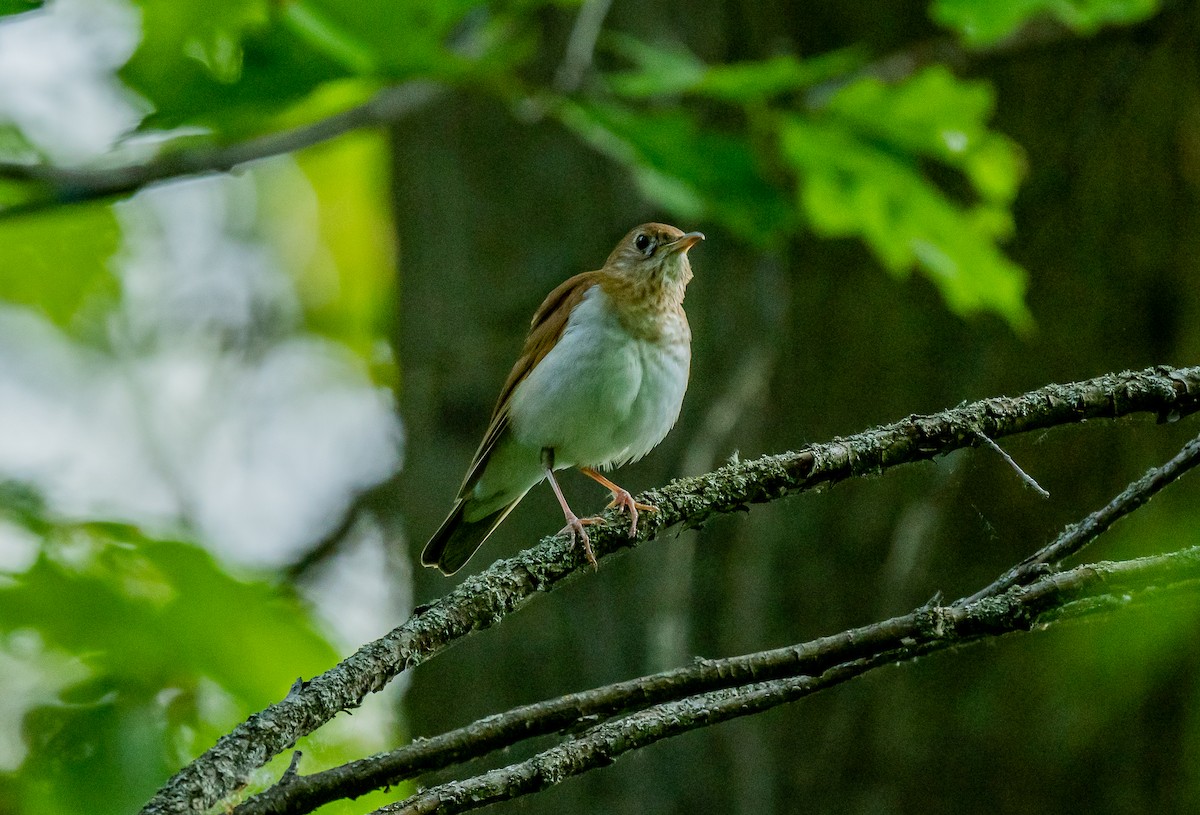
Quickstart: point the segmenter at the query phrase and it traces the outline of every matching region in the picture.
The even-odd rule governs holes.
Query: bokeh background
[[[0,358],[0,813],[133,812],[172,772],[235,724],[456,584],[413,564],[448,508],[537,303],[564,277],[599,265],[622,233],[648,219],[705,231],[686,305],[694,333],[692,384],[678,426],[657,451],[618,477],[631,490],[959,403],[1122,369],[1200,360],[1200,3],[1146,0],[874,2],[454,2],[293,0],[0,0]],[[444,654],[302,744],[307,772],[512,707],[679,664],[798,642],[976,590],[1197,434],[1196,418],[1162,426],[1147,417],[1062,428],[1003,444],[1052,495],[1041,500],[992,452],[974,450],[765,506],[639,547]],[[670,740],[499,812],[1194,812],[1200,805],[1200,607],[1185,600],[889,668],[796,705]],[[298,152],[106,196],[55,171],[143,164],[315,123],[396,84],[405,103],[391,116]],[[1190,476],[1099,541],[1096,559],[1150,554],[1200,542],[1200,485]],[[469,566],[474,571],[560,527],[559,509],[545,488],[534,490]],[[577,511],[601,507],[606,495],[583,477],[563,477]],[[359,813],[402,794],[397,790],[328,809]],[[515,749],[480,767],[524,757]]]

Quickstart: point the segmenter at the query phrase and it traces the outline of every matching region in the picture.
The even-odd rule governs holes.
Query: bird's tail
[[[460,499],[454,506],[451,512],[426,545],[421,556],[422,565],[438,568],[446,576],[454,574],[468,561],[523,497],[523,493],[517,499],[488,515],[473,521],[465,520],[466,499]]]

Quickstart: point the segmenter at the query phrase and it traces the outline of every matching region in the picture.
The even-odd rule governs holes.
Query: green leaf
[[[18,775],[20,810],[28,815],[56,815],[67,811],[81,815],[137,811],[173,769],[168,759],[172,752],[153,704],[138,703],[111,687],[102,687],[87,697],[64,700],[36,707],[26,713],[23,730],[30,735],[30,751]]]
[[[455,82],[470,78],[488,82],[530,52],[510,31],[518,29],[504,13],[495,12],[482,0],[452,0],[435,4],[417,0],[367,0],[350,4],[326,0],[294,0],[283,4],[262,0],[244,0],[215,6],[202,0],[137,0],[143,11],[143,40],[121,72],[122,78],[155,108],[142,124],[143,130],[198,126],[216,131],[227,139],[270,130],[270,116],[288,113],[320,88],[340,80],[395,81],[417,76]]]
[[[265,0],[243,0],[215,5],[201,0],[139,0],[143,18],[143,38],[129,62],[120,70],[122,79],[151,103],[155,111],[142,122],[142,129],[174,128],[184,125],[198,125],[217,130],[230,137],[264,130],[264,117],[287,108],[325,82],[347,76],[347,71],[330,57],[315,50],[270,15],[271,4]]]
[[[868,76],[839,89],[827,102],[817,121],[792,117],[784,124],[782,151],[800,177],[800,204],[816,230],[829,236],[861,236],[889,271],[899,275],[918,268],[936,285],[950,309],[963,314],[987,309],[1001,315],[1019,332],[1033,325],[1024,300],[1026,273],[1002,254],[997,244],[1012,233],[1010,208],[1024,172],[1023,153],[1012,140],[987,128],[994,106],[994,93],[986,83],[960,81],[942,66],[934,66],[897,85],[890,85]],[[958,171],[967,182],[974,203],[954,200],[921,171],[930,161]]]
[[[217,82],[229,84],[238,81],[243,69],[243,39],[251,32],[260,32],[268,28],[270,7],[268,0],[230,0],[218,3],[199,2],[195,0],[138,0],[137,5],[142,15],[143,37],[128,67],[131,75],[158,75],[161,81],[169,79],[183,63],[193,64]]]
[[[653,46],[629,35],[609,34],[604,41],[610,49],[636,66],[635,70],[607,75],[606,82],[613,91],[628,98],[647,98],[688,93],[737,104],[763,100],[790,93],[845,74],[865,62],[865,53],[860,49],[843,49],[805,60],[786,54],[760,61],[710,66],[681,47]]]
[[[293,33],[299,38],[351,72],[364,75],[372,73],[378,68],[378,56],[368,44],[340,26],[336,20],[330,20],[315,3],[294,2],[286,4],[283,17]]]
[[[1025,302],[1026,273],[999,250],[995,242],[1012,229],[1005,210],[984,204],[971,208],[954,203],[921,174],[911,160],[866,142],[841,122],[815,122],[793,116],[784,123],[781,148],[800,176],[799,201],[817,232],[832,237],[861,236],[889,271],[900,276],[917,267],[932,281],[951,310],[963,314],[989,310],[1004,317],[1016,331],[1029,331],[1033,323]]]
[[[642,98],[666,95],[674,95],[692,91],[702,82],[708,67],[703,61],[681,46],[654,46],[635,37],[618,33],[608,33],[602,41],[609,49],[638,66],[635,70],[610,74],[606,78],[609,87],[617,93],[630,98]]]
[[[450,39],[470,12],[486,7],[478,0],[444,0],[435,4],[422,0],[365,0],[349,3],[332,0],[299,0],[289,4],[287,13],[294,23],[308,32],[330,53],[348,56],[350,66],[360,73],[381,72],[393,77],[401,77],[418,73],[439,74],[459,61],[448,48]]]
[[[490,85],[517,70],[522,63],[537,56],[543,25],[537,13],[544,6],[576,6],[580,0],[446,0],[434,4],[423,0],[363,0],[349,4],[333,0],[297,0],[285,6],[283,20],[299,38],[336,61],[355,74],[393,81],[418,76],[452,83],[471,82]]]
[[[1014,33],[1028,22],[1039,17],[1048,16],[1082,34],[1090,34],[1109,24],[1125,25],[1141,21],[1157,13],[1161,5],[1160,0],[1007,0],[1000,2],[993,0],[935,0],[930,9],[931,18],[939,24],[955,30],[971,45],[980,46],[995,43]]]
[[[747,139],[703,128],[690,114],[680,111],[639,112],[616,104],[565,104],[556,110],[561,120],[593,147],[629,168],[643,195],[686,221],[713,219],[753,244],[762,245],[778,240],[795,225],[791,207],[783,195],[767,181],[766,175]]]
[[[48,644],[84,658],[93,669],[119,684],[164,687],[180,680],[212,679],[250,709],[271,702],[297,675],[319,672],[337,660],[332,647],[315,632],[302,606],[269,584],[236,579],[224,572],[207,552],[191,544],[147,539],[131,528],[112,524],[88,524],[72,528],[70,547],[52,545],[33,568],[16,578],[13,585],[0,588],[0,630],[31,628],[40,632]]]
[[[731,102],[741,102],[761,98],[767,98],[802,89],[842,76],[860,66],[866,61],[864,49],[846,48],[803,60],[789,54],[782,55],[757,62],[746,62],[710,67],[696,91],[698,94]]]
[[[989,130],[987,124],[994,110],[994,93],[988,83],[961,81],[943,66],[932,66],[900,84],[890,85],[872,77],[863,78],[838,91],[828,102],[826,110],[849,124],[853,130],[900,152],[925,156],[963,172],[977,193],[986,200],[1009,204],[1015,196],[1024,170],[1023,155],[1018,145],[1002,135]]]
[[[7,220],[0,224],[0,300],[30,307],[77,336],[87,333],[118,296],[118,285],[107,264],[120,245],[120,230],[110,207],[103,205],[88,205],[42,215]]]
[[[42,7],[44,4],[42,0],[0,0],[0,16],[6,16],[24,13]]]
[[[28,709],[23,717],[29,752],[16,778],[23,811],[32,813],[133,811],[182,762],[251,712],[281,698],[297,677],[314,675],[336,662],[336,652],[317,632],[306,609],[295,598],[272,584],[230,576],[205,551],[185,543],[149,539],[128,526],[94,523],[57,528],[33,567],[0,583],[0,631],[10,637],[35,637],[40,648],[57,663],[67,656],[86,671],[53,700]],[[84,790],[71,780],[88,779]]]

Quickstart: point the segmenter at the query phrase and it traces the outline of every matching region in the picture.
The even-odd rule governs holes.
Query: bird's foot
[[[585,558],[594,570],[598,570],[598,563],[593,551],[589,537],[584,527],[601,522],[601,518],[593,517],[580,519],[572,513],[567,515],[567,524],[558,534],[569,534],[573,544],[581,544]]]
[[[637,502],[628,491],[621,488],[611,489],[613,497],[612,501],[608,504],[608,508],[618,508],[628,513],[631,520],[629,534],[630,538],[636,537],[639,511],[648,512],[657,512],[657,506]]]

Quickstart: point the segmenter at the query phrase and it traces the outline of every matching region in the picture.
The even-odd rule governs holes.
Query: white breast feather
[[[687,384],[690,361],[690,335],[685,321],[678,319],[657,343],[634,338],[622,329],[603,290],[598,285],[589,290],[572,313],[560,340],[513,392],[509,414],[517,441],[534,449],[555,448],[555,468],[574,466],[613,467],[643,457],[665,437],[678,417]]]

